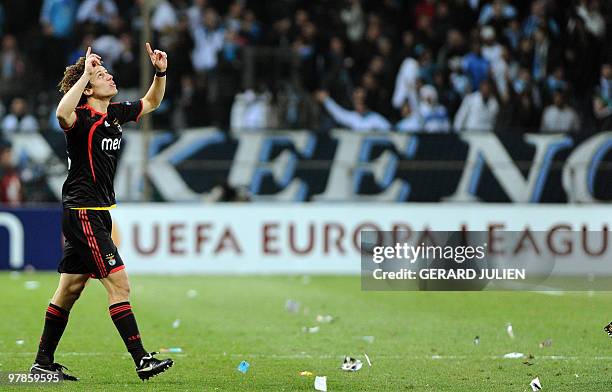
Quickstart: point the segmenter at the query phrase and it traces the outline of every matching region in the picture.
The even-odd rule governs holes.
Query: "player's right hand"
[[[97,66],[102,66],[102,61],[100,56],[94,53],[91,53],[91,47],[88,47],[86,55],[85,66],[84,74],[91,79],[94,75]]]

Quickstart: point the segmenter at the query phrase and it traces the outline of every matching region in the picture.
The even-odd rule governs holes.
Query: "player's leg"
[[[54,354],[68,322],[70,310],[82,292],[89,278],[89,274],[69,274],[61,273],[60,280],[57,289],[46,310],[43,332],[40,339],[39,346],[34,365],[30,368],[32,373],[58,373],[63,379],[76,381],[76,378],[67,374],[62,371],[62,366],[55,363]]]
[[[82,274],[61,274],[57,289],[51,301],[48,306],[45,316],[45,321],[42,335],[40,341],[35,363],[46,365],[54,363],[54,353],[68,322],[69,313],[74,303],[79,297],[84,288],[89,276]]]
[[[171,359],[158,360],[152,356],[156,353],[149,354],[143,347],[135,316],[129,301],[130,287],[128,276],[124,268],[110,274],[106,277],[100,280],[106,289],[108,294],[109,308],[110,315],[116,327],[135,363],[138,376],[144,380],[162,372],[174,364]]]

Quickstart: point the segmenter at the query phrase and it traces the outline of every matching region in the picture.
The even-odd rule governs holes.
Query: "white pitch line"
[[[226,356],[240,358],[289,359],[323,359],[342,358],[344,355],[331,355],[289,354],[285,355],[279,354],[256,354],[211,353],[203,355],[206,357],[222,357]],[[425,355],[421,356],[407,355],[375,355],[375,359],[398,359],[421,360],[464,360],[468,359],[479,360],[498,359],[511,360],[516,358],[504,358],[503,355],[495,356],[442,355]],[[535,359],[552,360],[612,360],[612,356],[574,356],[552,355],[535,356]],[[58,356],[87,356],[118,355],[128,357],[128,354],[124,353],[92,352],[65,352],[63,353],[57,353]],[[4,355],[11,356],[23,356],[36,355],[36,352],[0,352],[0,356]],[[177,357],[183,357],[189,355],[185,353],[161,353]],[[527,356],[524,357],[515,359],[527,359]]]

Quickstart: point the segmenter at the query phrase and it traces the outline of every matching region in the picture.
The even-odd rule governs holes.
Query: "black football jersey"
[[[98,112],[88,105],[79,106],[75,110],[77,118],[71,128],[64,130],[67,144],[68,162],[68,175],[62,190],[62,202],[64,208],[105,208],[113,206],[116,202],[113,184],[122,142],[122,130],[121,125],[130,121],[138,121],[143,109],[142,100],[130,102],[112,103],[108,106],[107,113]]]

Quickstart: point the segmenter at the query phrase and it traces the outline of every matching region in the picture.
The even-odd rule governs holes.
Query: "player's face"
[[[93,96],[99,98],[107,98],[112,97],[116,95],[118,91],[113,79],[112,75],[108,73],[106,69],[102,66],[97,66],[94,77],[92,81],[90,82],[92,86]]]

